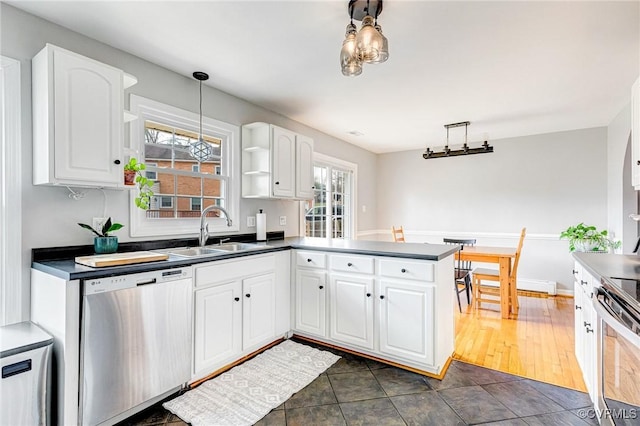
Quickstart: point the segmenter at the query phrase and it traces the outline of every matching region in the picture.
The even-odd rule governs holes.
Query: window
[[[160,197],[160,205],[159,207],[164,209],[165,208],[173,208],[173,197]]]
[[[357,165],[316,153],[315,155],[316,161],[314,167],[314,199],[305,203],[304,220],[304,235],[310,237],[354,238],[355,218],[353,214],[355,203],[353,195]]]
[[[145,168],[145,175],[148,179],[153,180],[157,180],[157,172],[153,170],[146,170]],[[147,162],[144,164],[148,167],[157,167],[157,163]]]
[[[236,225],[228,228],[219,210],[213,210],[207,214],[210,232],[238,231],[239,197],[239,153],[239,127],[203,117],[203,140],[212,145],[213,157],[201,163],[189,154],[190,144],[198,139],[198,130],[199,115],[131,94],[131,109],[138,117],[132,130],[132,149],[140,154],[147,167],[147,176],[156,181],[152,189],[154,193],[149,209],[143,212],[132,204],[131,209],[132,222],[131,227],[132,236],[191,234],[198,231],[200,214],[203,209],[211,205],[219,205],[227,211]],[[136,191],[132,190],[131,198],[135,198]]]

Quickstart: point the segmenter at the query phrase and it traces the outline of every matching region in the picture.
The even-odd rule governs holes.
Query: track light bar
[[[467,121],[449,124],[445,124],[444,126],[447,130],[447,137],[446,144],[442,151],[436,152],[427,147],[423,155],[424,159],[451,157],[465,155],[488,153],[493,152],[493,147],[489,145],[485,140],[481,147],[475,148],[470,148],[467,143],[467,128],[471,123]],[[449,128],[462,127],[463,125],[465,128],[465,136],[464,143],[461,149],[453,150],[449,148]]]

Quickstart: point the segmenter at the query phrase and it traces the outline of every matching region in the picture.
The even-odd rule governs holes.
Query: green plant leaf
[[[89,230],[98,236],[102,236],[101,234],[97,232],[94,228],[86,224],[80,223],[78,223],[79,227],[80,225],[81,227]]]

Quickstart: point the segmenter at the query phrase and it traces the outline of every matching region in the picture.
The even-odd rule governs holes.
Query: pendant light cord
[[[203,140],[202,133],[202,81],[200,81],[199,92],[199,120],[199,140]]]

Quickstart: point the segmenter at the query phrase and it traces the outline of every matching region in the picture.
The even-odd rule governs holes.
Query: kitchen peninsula
[[[373,241],[333,240],[297,237],[271,241],[251,249],[188,257],[173,255],[177,242],[136,243],[134,250],[160,250],[170,255],[167,261],[101,268],[92,268],[74,263],[72,257],[47,260],[43,249],[32,264],[32,320],[53,334],[57,374],[54,382],[59,423],[79,423],[78,413],[83,407],[82,392],[78,392],[82,384],[80,335],[86,321],[79,315],[87,301],[87,283],[105,285],[105,290],[131,275],[181,270],[182,277],[194,277],[189,281],[193,292],[192,323],[183,333],[192,336],[190,376],[184,378],[184,383],[196,382],[281,339],[293,335],[341,348],[438,378],[444,375],[450,362],[454,347],[453,255],[458,248],[444,245],[406,244]],[[148,399],[119,414],[113,419],[121,419],[157,401],[163,394]],[[74,255],[87,254],[75,247]],[[143,287],[161,286],[161,282]]]

